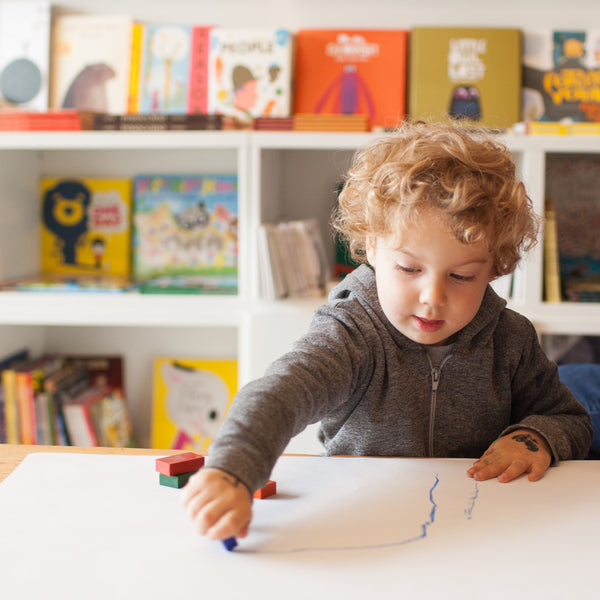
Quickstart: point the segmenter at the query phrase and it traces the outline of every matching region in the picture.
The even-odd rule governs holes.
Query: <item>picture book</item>
[[[593,122],[600,121],[600,29],[592,30],[578,29],[580,30],[523,30],[523,74],[522,121],[560,121],[565,118],[578,122]]]
[[[192,33],[191,25],[145,23],[142,27],[140,70],[138,113],[143,114],[160,113],[167,114],[185,114],[187,111]]]
[[[238,184],[236,175],[150,175],[135,177],[133,185],[133,278],[138,281],[167,276],[237,276],[238,256],[237,240]]]
[[[42,271],[47,274],[97,274],[128,277],[131,271],[130,250],[131,231],[130,220],[132,197],[131,189],[132,185],[130,179],[90,179],[42,178],[40,186],[41,206],[41,261]]]
[[[0,95],[3,109],[9,107],[32,111],[44,111],[48,110],[51,13],[51,4],[46,0],[13,0],[0,3]]]
[[[521,120],[521,30],[511,28],[476,28],[418,27],[411,30],[409,60],[409,115],[413,119],[444,121],[455,121],[490,128],[508,128]]]
[[[291,109],[293,70],[293,37],[290,31],[283,29],[213,27],[210,33],[210,47],[208,77],[208,112],[235,116],[244,121],[251,121],[253,117],[266,116],[289,116]]]
[[[168,357],[155,358],[153,370],[153,398],[151,444],[155,448],[188,449],[205,452],[216,434],[238,388],[237,361],[232,359],[166,358]]]
[[[112,390],[118,390],[121,394],[125,394],[124,363],[123,357],[119,355],[64,355],[65,362],[69,365],[73,365],[78,368],[82,368],[87,371],[91,385],[97,387],[103,387],[108,385]]]
[[[392,128],[398,125],[405,116],[407,46],[408,32],[403,30],[331,29],[301,29],[297,32],[296,41],[297,49],[294,104],[294,113],[361,114],[368,116],[371,127]]]
[[[50,108],[71,108],[106,113],[126,113],[128,108],[133,30],[133,19],[126,15],[76,14],[61,14],[53,19],[50,64]]]
[[[29,353],[27,349],[23,349],[4,357],[0,361],[0,443],[19,443],[18,428],[18,409],[16,403],[14,381],[9,381],[8,377],[14,379],[14,368],[28,359]],[[7,375],[7,383],[4,382],[5,372],[9,373],[10,370],[11,375]],[[8,388],[10,384],[11,389]]]

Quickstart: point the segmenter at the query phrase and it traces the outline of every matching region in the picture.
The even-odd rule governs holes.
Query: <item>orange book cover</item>
[[[407,30],[384,30],[300,29],[296,36],[297,48],[294,113],[365,114],[370,118],[371,127],[396,127],[405,115],[406,98]]]

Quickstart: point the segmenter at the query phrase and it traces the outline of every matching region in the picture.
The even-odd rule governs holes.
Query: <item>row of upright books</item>
[[[91,447],[96,446],[124,448],[135,446],[129,403],[126,398],[124,374],[125,361],[121,355],[74,356],[59,354],[32,356],[29,350],[23,349],[0,359],[0,443]],[[237,360],[226,358],[198,358],[165,356],[152,359],[152,395],[150,445],[155,448],[190,449],[205,452],[217,432],[238,389]]]
[[[8,0],[0,3],[0,94],[4,108],[44,112],[50,110],[77,110],[116,115],[139,114],[220,114],[242,122],[260,118],[285,119],[294,115],[361,115],[368,120],[367,128],[394,128],[405,118],[445,120],[469,120],[490,128],[507,128],[520,121],[600,121],[600,31],[582,28],[572,31],[485,27],[425,27],[374,29],[333,29],[237,28],[206,24],[153,23],[140,21],[129,15],[59,14],[47,0]]]
[[[134,179],[42,178],[40,185],[40,272],[27,274],[20,278],[3,282],[3,290],[35,291],[141,291],[145,293],[237,293],[238,248],[237,243],[237,221],[238,209],[237,176],[220,174],[172,175],[138,175]]]
[[[46,355],[31,357],[28,350],[21,350],[0,360],[0,443],[121,447],[127,447],[133,445],[131,424],[126,400],[123,373],[123,359],[119,356],[82,356]]]

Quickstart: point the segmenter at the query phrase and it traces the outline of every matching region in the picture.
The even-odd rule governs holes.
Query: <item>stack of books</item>
[[[280,224],[264,223],[259,228],[259,264],[261,287],[261,295],[266,299],[317,297],[323,296],[329,278],[330,268],[318,224],[315,219],[308,219],[278,223]]]

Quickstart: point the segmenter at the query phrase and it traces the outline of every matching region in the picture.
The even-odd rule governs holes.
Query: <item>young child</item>
[[[488,284],[497,277],[512,272],[522,254],[536,242],[538,223],[523,184],[517,180],[511,154],[491,136],[450,126],[406,123],[394,134],[376,141],[356,155],[339,200],[334,226],[348,241],[353,255],[366,261],[332,290],[327,303],[318,309],[307,334],[297,341],[292,350],[270,366],[264,376],[242,388],[210,449],[207,465],[186,486],[182,498],[197,531],[213,539],[246,536],[251,518],[251,492],[264,485],[289,440],[309,424],[320,421],[320,439],[327,455],[352,455],[418,457],[480,457],[466,473],[479,481],[495,477],[505,483],[525,473],[532,482],[540,478],[552,462],[585,458],[592,438],[591,418],[558,377],[556,365],[544,355],[531,322],[506,307]]]

